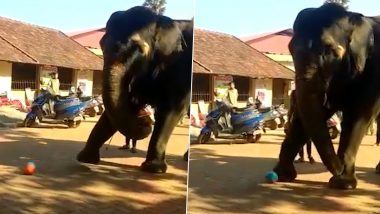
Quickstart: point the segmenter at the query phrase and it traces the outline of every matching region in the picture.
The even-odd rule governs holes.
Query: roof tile
[[[78,43],[71,39],[60,31],[49,28],[37,26],[6,18],[0,17],[0,45],[2,49],[6,49],[9,53],[2,52],[0,55],[0,59],[19,62],[51,65],[79,69],[83,69],[102,70],[103,64],[102,59],[86,49]]]
[[[194,44],[194,54],[193,59],[201,64],[214,74],[229,74],[243,76],[247,76],[253,78],[271,78],[294,79],[294,72],[277,62],[271,59],[248,45],[239,39],[231,35],[205,30],[195,29]],[[197,70],[197,66],[194,66],[193,73],[207,73],[203,70]]]

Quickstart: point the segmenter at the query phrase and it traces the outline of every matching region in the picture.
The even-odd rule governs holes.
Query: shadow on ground
[[[185,213],[186,203],[186,178],[187,162],[182,161],[182,156],[167,155],[168,164],[183,173],[173,173],[169,171],[165,174],[151,174],[140,171],[136,165],[129,165],[128,160],[132,158],[145,157],[146,153],[140,150],[136,155],[125,151],[118,150],[116,146],[108,145],[108,150],[102,149],[102,157],[107,158],[98,165],[79,164],[75,159],[76,154],[83,148],[84,143],[79,141],[46,139],[30,132],[14,129],[1,133],[0,146],[0,195],[0,210],[5,213],[26,212],[45,213],[157,213],[158,209],[170,213]],[[37,167],[37,173],[32,176],[22,175],[21,168],[28,160],[33,160]],[[110,161],[114,158],[125,158],[122,163]]]
[[[197,213],[202,210],[206,213],[251,213],[254,211],[257,213],[289,213],[285,210],[281,210],[280,207],[297,208],[298,211],[331,212],[352,212],[356,213],[362,211],[360,207],[350,206],[346,206],[344,198],[355,198],[366,197],[372,199],[364,202],[365,206],[374,210],[380,210],[380,175],[374,173],[374,168],[357,168],[359,181],[359,185],[358,189],[351,191],[344,191],[328,189],[327,184],[328,179],[324,182],[311,181],[299,179],[294,183],[286,183],[266,184],[264,176],[267,171],[273,168],[277,161],[275,158],[227,156],[216,154],[214,150],[199,148],[192,148],[191,153],[189,184],[189,213]],[[305,164],[296,164],[299,175],[314,174],[326,171],[324,166],[320,162],[313,165]],[[369,188],[360,188],[360,183],[367,183],[376,187],[373,190]],[[295,211],[294,208],[288,211]]]

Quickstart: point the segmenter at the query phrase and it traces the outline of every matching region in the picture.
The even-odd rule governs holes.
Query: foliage
[[[166,7],[165,8],[166,2],[166,0],[145,0],[145,3],[144,1],[143,6],[148,7],[150,8],[158,14],[164,14]]]
[[[350,0],[325,0],[325,4],[328,3],[336,3],[341,5],[346,9],[348,9],[349,6],[348,5]]]

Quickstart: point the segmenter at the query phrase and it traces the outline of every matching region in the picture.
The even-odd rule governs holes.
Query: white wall
[[[78,87],[81,82],[85,83],[86,85],[84,93],[85,96],[90,96],[92,95],[93,81],[93,72],[95,71],[89,70],[76,70],[73,72],[75,72],[74,76],[75,76],[76,87]]]
[[[273,80],[271,79],[252,79],[252,83],[251,86],[253,91],[254,89],[253,96],[255,99],[258,93],[259,92],[263,92],[265,95],[263,105],[266,107],[268,107],[272,105],[272,88]]]
[[[295,70],[292,57],[291,55],[272,54],[265,54],[265,55],[274,60],[282,64],[288,68],[294,71],[295,71]]]
[[[7,62],[3,61],[0,61],[0,93],[6,91],[10,96],[11,92],[11,86],[12,68],[12,63]]]

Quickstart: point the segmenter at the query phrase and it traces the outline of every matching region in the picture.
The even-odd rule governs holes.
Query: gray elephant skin
[[[106,110],[101,116],[92,131],[83,150],[77,156],[77,160],[81,162],[96,164],[100,162],[99,148],[118,131],[128,138],[139,140],[151,136],[145,162],[141,166],[142,170],[155,173],[165,173],[167,169],[165,158],[166,145],[172,132],[182,116],[186,111],[190,103],[192,64],[193,32],[193,21],[185,21],[173,20],[168,17],[156,14],[146,7],[139,6],[123,11],[117,11],[111,15],[106,25],[106,32],[100,42],[104,57],[103,80],[103,99]],[[146,103],[155,108],[155,124],[153,128],[149,117],[141,113]]]
[[[329,184],[330,188],[343,189],[354,189],[358,186],[355,174],[355,161],[359,147],[370,123],[378,114],[380,109],[380,17],[366,17],[361,14],[348,11],[336,4],[325,4],[318,8],[308,8],[301,11],[297,16],[293,26],[294,34],[289,44],[289,49],[292,55],[295,67],[296,79],[296,94],[297,102],[294,120],[289,127],[289,133],[285,138],[280,151],[279,160],[274,170],[279,176],[279,181],[294,181],[297,175],[293,162],[297,153],[308,139],[312,139],[324,164],[332,174]],[[339,110],[343,112],[342,131],[337,152],[335,151],[326,126],[326,120]],[[376,168],[380,172],[380,162]]]

